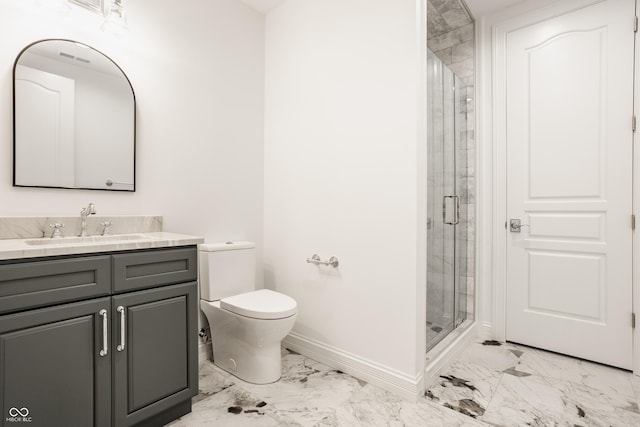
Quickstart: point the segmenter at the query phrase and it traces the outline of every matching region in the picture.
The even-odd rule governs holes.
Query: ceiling
[[[264,14],[268,13],[271,10],[278,6],[286,0],[240,0],[244,3],[248,5],[254,9]]]
[[[476,19],[482,16],[487,15],[498,10],[503,9],[524,1],[525,0],[465,0],[466,3],[474,18]],[[244,3],[264,14],[275,8],[288,0],[240,0]]]
[[[484,16],[499,10],[507,8],[525,0],[464,0],[467,6],[474,18],[474,19],[478,19],[479,17]]]

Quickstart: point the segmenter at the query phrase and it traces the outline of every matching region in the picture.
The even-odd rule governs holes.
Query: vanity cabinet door
[[[106,297],[76,303],[0,316],[0,412],[0,426],[28,425],[33,426],[96,426],[111,426],[111,351],[101,354],[105,344],[104,315],[109,316],[110,297]]]
[[[197,281],[182,284],[112,296],[113,328],[113,400],[115,426],[130,426],[142,421],[147,425],[161,425],[191,410],[191,397],[198,393],[197,357]]]

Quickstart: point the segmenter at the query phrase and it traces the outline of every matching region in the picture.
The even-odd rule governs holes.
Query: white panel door
[[[75,80],[28,67],[17,65],[16,70],[16,91],[21,95],[15,98],[15,134],[20,143],[16,145],[15,159],[17,167],[15,169],[15,181],[17,185],[38,186],[46,182],[53,186],[71,187],[75,186],[75,156],[74,152],[75,130]]]
[[[508,33],[506,46],[507,166],[507,219],[521,219],[523,227],[507,233],[507,279],[506,339],[512,341],[628,369],[632,369],[632,227],[632,129],[634,37],[633,30],[634,0],[608,0]]]

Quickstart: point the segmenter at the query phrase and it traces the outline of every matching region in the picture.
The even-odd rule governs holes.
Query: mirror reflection
[[[29,45],[19,54],[14,67],[14,186],[115,190],[120,191],[135,191],[135,96],[129,80],[119,67],[108,57],[87,45],[67,40],[44,40]]]

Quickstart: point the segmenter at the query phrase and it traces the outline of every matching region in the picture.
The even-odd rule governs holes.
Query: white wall
[[[100,32],[100,18],[75,6],[69,18],[47,15],[35,7],[35,0],[3,0],[0,11],[0,125],[0,201],[0,216],[21,215],[77,214],[91,200],[102,214],[162,214],[165,219],[165,230],[202,235],[209,241],[244,239],[255,241],[261,250],[264,225],[265,285],[296,297],[300,312],[294,332],[340,354],[350,356],[405,382],[419,382],[424,364],[426,256],[426,174],[418,165],[427,156],[424,133],[424,48],[426,38],[423,0],[297,0],[284,3],[267,17],[266,71],[264,17],[235,0],[177,2],[165,0],[138,0],[127,2],[131,31],[121,39]],[[77,39],[103,51],[123,68],[135,88],[137,103],[137,193],[18,188],[11,187],[12,154],[11,71],[14,59],[24,46],[36,40],[55,37]],[[334,254],[342,261],[339,270],[318,269],[304,261],[316,251],[325,259]]]
[[[418,0],[297,0],[286,2],[266,16],[265,212],[265,285],[294,297],[299,305],[299,315],[292,335],[331,358],[366,362],[382,371],[394,373],[410,382],[420,376],[424,365],[426,215],[424,211],[426,178],[421,176],[426,152],[423,130],[417,125],[427,118],[422,108],[423,75],[421,52],[426,50],[426,35],[419,33],[426,20]],[[325,260],[334,255],[341,261],[338,269],[316,267],[304,261],[316,252]]]
[[[0,134],[0,216],[35,215],[75,215],[90,202],[95,202],[99,214],[163,214],[165,230],[204,236],[208,241],[249,240],[257,242],[260,256],[262,245],[263,177],[264,41],[264,17],[237,0],[196,0],[185,2],[162,0],[137,0],[128,2],[130,32],[121,38],[100,31],[101,20],[98,16],[75,5],[70,16],[60,17],[38,8],[36,0],[3,0],[0,6]],[[12,68],[16,56],[27,44],[43,38],[66,38],[81,41],[100,50],[119,64],[131,80],[137,99],[137,191],[133,193],[12,187]]]

